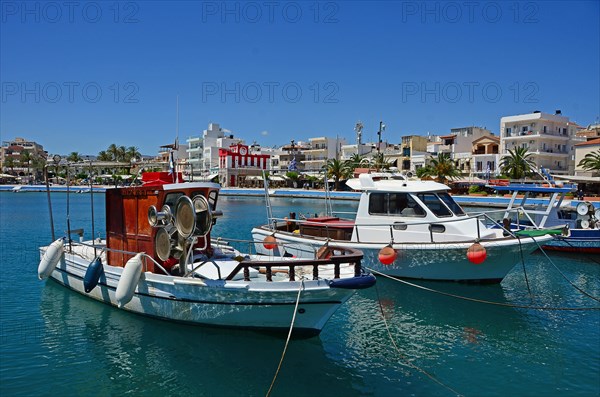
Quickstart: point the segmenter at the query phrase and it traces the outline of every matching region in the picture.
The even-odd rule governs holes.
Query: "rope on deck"
[[[543,306],[523,305],[499,302],[490,301],[479,299],[462,296],[429,288],[387,275],[371,268],[365,268],[375,274],[410,286],[431,292],[455,298],[474,302],[487,304],[506,307],[510,307],[528,309],[545,310],[568,311],[577,311],[600,310],[600,307],[549,307]]]
[[[286,342],[276,371],[270,386],[266,394],[266,397],[269,397],[271,393],[279,373],[285,356],[292,333],[295,320],[298,309],[299,302],[302,290],[304,286],[304,280],[302,280],[300,285],[291,322]]]

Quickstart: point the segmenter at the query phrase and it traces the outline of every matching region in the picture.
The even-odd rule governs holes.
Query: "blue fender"
[[[92,291],[98,283],[100,278],[103,273],[103,266],[100,258],[97,258],[94,262],[89,265],[83,280],[85,293],[88,293]]]
[[[370,274],[365,274],[355,277],[349,278],[337,279],[329,280],[329,285],[331,288],[352,289],[365,289],[373,286],[376,282],[375,276],[369,273]]]

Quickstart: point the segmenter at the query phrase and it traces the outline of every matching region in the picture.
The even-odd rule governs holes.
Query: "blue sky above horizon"
[[[453,128],[471,125],[483,126],[498,134],[501,117],[538,110],[552,114],[556,109],[583,126],[596,122],[600,114],[600,2],[596,1],[353,2],[220,2],[41,2],[1,1],[0,72],[1,83],[0,138],[6,141],[18,136],[38,141],[51,153],[96,154],[111,144],[138,147],[143,154],[155,155],[159,146],[173,142],[176,132],[176,101],[179,96],[179,141],[199,134],[213,121],[247,141],[272,146],[319,136],[337,136],[355,143],[354,126],[359,119],[364,124],[363,141],[374,141],[380,119],[388,126],[382,138],[394,143],[407,134],[446,134]]]

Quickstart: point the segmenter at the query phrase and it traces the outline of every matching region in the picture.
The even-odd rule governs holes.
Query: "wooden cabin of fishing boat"
[[[106,193],[106,224],[108,256],[108,264],[112,266],[123,266],[136,252],[145,252],[169,272],[179,261],[190,236],[196,236],[193,242],[195,249],[210,249],[210,232],[213,222],[213,214],[216,210],[219,185],[214,183],[183,183],[182,174],[178,173],[175,180],[174,175],[166,172],[147,172],[142,175],[142,186],[108,189]],[[147,261],[147,271],[161,273],[151,261]]]

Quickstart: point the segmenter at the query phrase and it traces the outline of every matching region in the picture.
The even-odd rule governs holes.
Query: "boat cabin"
[[[180,260],[186,244],[192,244],[199,249],[210,250],[210,230],[214,222],[213,214],[216,210],[217,201],[220,185],[213,183],[183,183],[182,174],[178,173],[176,177],[166,172],[147,172],[142,175],[142,186],[108,189],[106,193],[106,203],[107,259],[109,266],[123,266],[136,252],[144,252],[169,272]],[[162,272],[151,261],[147,261],[147,272]]]

